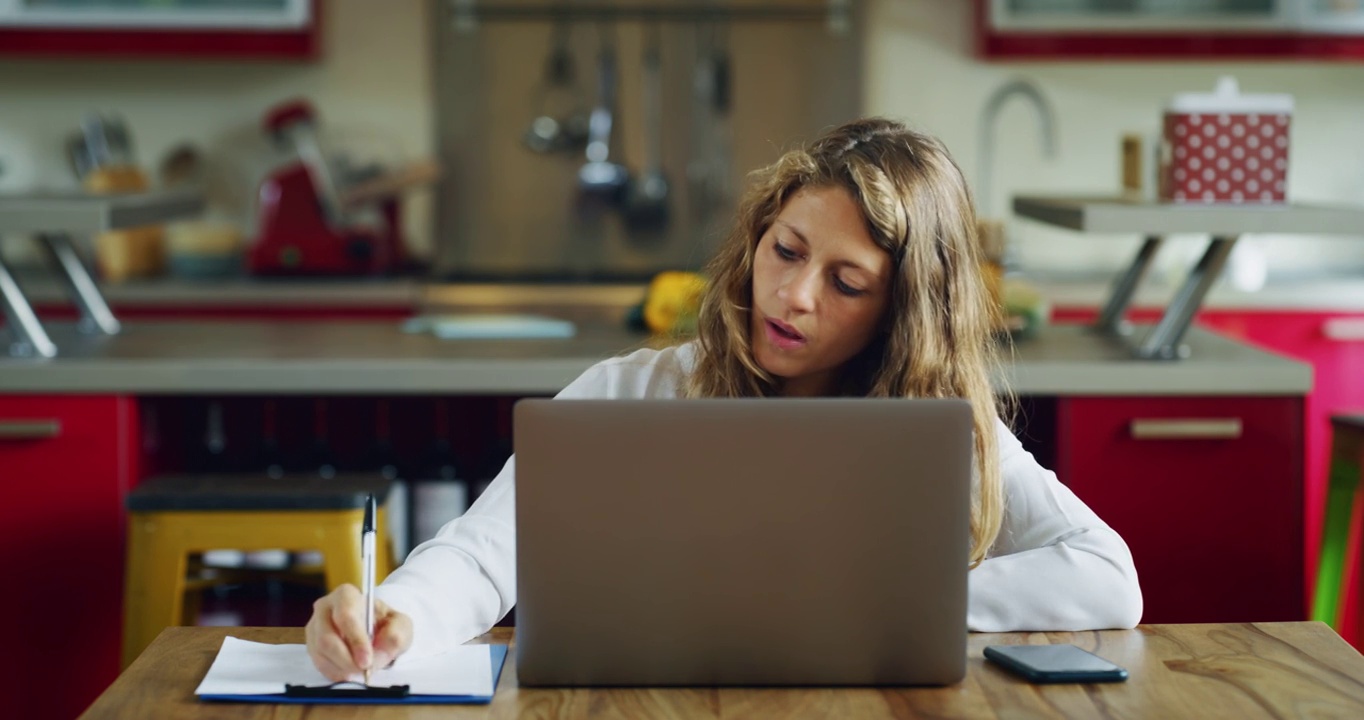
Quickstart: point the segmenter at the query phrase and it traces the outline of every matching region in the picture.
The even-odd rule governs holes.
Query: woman
[[[974,406],[976,478],[972,501],[968,625],[972,631],[1063,630],[1132,627],[1140,620],[1142,601],[1130,552],[1120,537],[1031,457],[1001,421],[992,385],[994,312],[982,283],[970,195],[960,171],[939,142],[889,120],[871,119],[848,123],[757,173],[734,230],[712,263],[694,341],[661,350],[642,350],[595,365],[561,392],[560,398],[629,398],[794,396],[961,397]],[[336,681],[388,663],[404,652],[432,652],[467,640],[490,629],[515,604],[514,457],[470,510],[413,551],[405,563],[377,589],[375,637],[372,648],[363,625],[363,600],[354,586],[343,586],[318,601],[306,630],[309,653],[321,672]]]

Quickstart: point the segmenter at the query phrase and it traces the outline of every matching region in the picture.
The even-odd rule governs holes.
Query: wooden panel
[[[302,628],[171,628],[165,631],[83,717],[88,718],[156,717],[161,718],[409,718],[665,718],[1034,717],[1061,718],[1131,717],[1172,718],[1183,717],[1288,718],[1364,716],[1364,659],[1321,623],[1288,623],[1146,626],[1131,631],[977,634],[968,639],[968,675],[962,683],[942,688],[654,688],[520,689],[517,683],[514,642],[492,703],[484,706],[324,706],[198,703],[192,694],[227,634],[262,642],[303,642]],[[1125,683],[1032,685],[984,661],[981,653],[986,645],[1072,643],[1128,668],[1131,676]],[[512,632],[497,629],[477,642],[512,642]]]

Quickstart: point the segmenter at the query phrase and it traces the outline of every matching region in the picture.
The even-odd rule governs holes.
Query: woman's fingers
[[[314,613],[305,627],[306,646],[310,658],[321,673],[333,681],[343,680],[359,671],[354,662],[349,648],[337,633],[332,621],[335,598],[329,595],[318,600],[314,605]]]
[[[331,621],[336,633],[348,648],[351,661],[355,667],[361,670],[368,669],[372,661],[372,647],[365,621],[364,599],[359,590],[353,585],[345,584],[338,587],[332,594]]]
[[[355,586],[346,584],[315,602],[313,616],[305,627],[309,656],[322,674],[334,681],[344,680],[365,670],[385,668],[412,645],[413,625],[410,617],[395,611],[376,599],[374,637],[372,643],[365,622],[365,598]]]
[[[376,600],[376,624],[373,648],[374,654],[373,659],[375,668],[385,668],[410,647],[413,635],[413,627],[410,617],[392,610]]]
[[[317,644],[317,652],[309,654],[318,670],[331,681],[336,682],[345,680],[358,674],[360,670],[354,667],[349,649],[338,636],[331,635],[321,639]]]

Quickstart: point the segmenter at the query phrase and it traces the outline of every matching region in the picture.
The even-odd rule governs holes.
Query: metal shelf
[[[1182,233],[1221,235],[1238,235],[1246,233],[1335,234],[1364,236],[1364,208],[1302,204],[1269,205],[1265,204],[1178,204],[1128,200],[1118,197],[1058,197],[1018,196],[1013,199],[1013,211],[1019,216],[1056,226],[1084,232],[1159,235]]]
[[[0,195],[0,233],[62,233],[72,235],[89,235],[118,229],[160,224],[170,220],[197,215],[203,212],[205,201],[201,192],[192,190],[108,195],[91,195],[79,193],[46,193],[19,195]]]
[[[78,327],[84,332],[111,335],[120,332],[120,326],[71,240],[71,236],[86,236],[118,229],[147,226],[201,214],[205,206],[203,194],[195,189],[185,191],[106,195],[44,193],[23,195],[0,195],[0,234],[35,234],[48,257],[58,270],[81,315]],[[0,307],[8,321],[11,355],[50,358],[57,354],[57,349],[42,326],[12,273],[0,254]]]
[[[1022,217],[1081,232],[1141,234],[1146,238],[1132,262],[1116,280],[1093,328],[1097,332],[1126,339],[1133,333],[1124,316],[1136,290],[1168,234],[1187,233],[1211,235],[1209,244],[1157,323],[1132,349],[1138,358],[1172,360],[1187,357],[1190,350],[1181,342],[1214,280],[1218,277],[1238,238],[1245,233],[1272,233],[1364,235],[1364,208],[1294,204],[1268,205],[1198,204],[1157,203],[1113,197],[1056,197],[1016,196],[1013,202],[1014,213]]]

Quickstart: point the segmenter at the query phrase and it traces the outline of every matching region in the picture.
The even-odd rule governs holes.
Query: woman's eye
[[[846,283],[836,276],[834,276],[833,281],[836,288],[840,293],[850,297],[855,297],[865,294],[865,291],[851,286]]]
[[[774,248],[776,252],[782,259],[790,261],[797,259],[797,253],[781,244],[780,242],[774,242]]]

